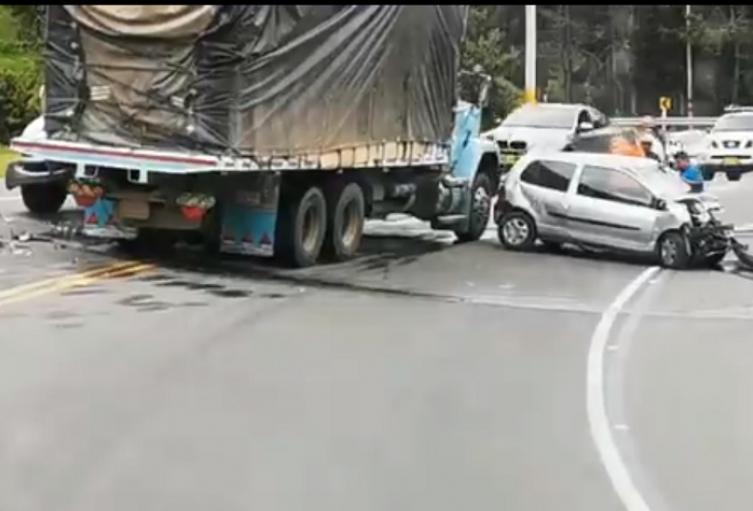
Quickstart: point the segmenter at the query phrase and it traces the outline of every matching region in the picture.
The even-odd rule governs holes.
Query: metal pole
[[[693,116],[693,79],[692,56],[692,50],[690,38],[691,5],[686,5],[686,26],[688,37],[686,44],[686,59],[687,81],[687,114],[691,119]]]
[[[525,60],[525,101],[531,103],[536,103],[536,5],[525,5],[525,12],[526,31]]]

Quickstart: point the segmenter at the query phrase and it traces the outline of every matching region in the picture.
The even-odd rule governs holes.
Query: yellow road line
[[[83,272],[47,279],[33,283],[19,286],[0,292],[0,306],[10,304],[67,289],[78,287],[109,278],[134,275],[153,269],[155,265],[148,263],[142,263],[138,261],[127,261],[113,264]]]

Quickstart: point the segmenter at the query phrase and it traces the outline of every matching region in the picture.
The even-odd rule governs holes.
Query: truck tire
[[[310,266],[316,263],[320,255],[326,232],[327,220],[326,201],[323,193],[319,187],[311,186],[301,194],[292,193],[282,198],[278,223],[275,238],[275,251],[283,261],[291,266],[299,268]]]
[[[741,178],[741,171],[737,170],[739,171],[727,171],[726,174],[728,181],[739,181]]]
[[[684,269],[689,267],[692,259],[692,255],[688,250],[688,245],[685,236],[679,232],[675,231],[669,231],[660,238],[657,244],[657,256],[662,266],[673,269]]]
[[[343,261],[353,258],[359,249],[365,221],[365,198],[361,188],[356,182],[342,183],[338,182],[328,190],[327,199],[327,216],[328,220],[327,233],[325,240],[325,250],[328,256],[337,261]]]
[[[65,184],[61,183],[39,183],[35,184],[21,185],[21,193],[24,204],[30,212],[37,214],[53,214],[59,211],[66,199],[67,195]]]
[[[476,241],[481,238],[489,221],[491,210],[492,186],[489,176],[485,173],[478,173],[474,181],[471,191],[471,208],[467,231],[454,231],[460,243],[461,242],[467,242]]]

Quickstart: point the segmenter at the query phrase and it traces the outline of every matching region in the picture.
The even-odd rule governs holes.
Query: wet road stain
[[[220,290],[210,290],[209,292],[213,295],[226,298],[237,298],[248,297],[251,293],[250,291],[246,291],[234,289],[222,289]]]
[[[208,303],[204,302],[185,302],[183,303],[177,304],[178,307],[205,307],[209,305]]]
[[[55,310],[45,314],[45,318],[54,320],[57,319],[65,319],[80,316],[77,313],[63,310]]]
[[[143,282],[160,282],[172,280],[174,277],[169,275],[159,274],[149,275],[141,277],[135,280]]]
[[[86,295],[103,294],[108,292],[105,288],[91,287],[81,287],[65,291],[60,294],[63,296],[75,296]]]
[[[58,329],[76,329],[81,328],[85,325],[84,324],[83,322],[75,322],[71,323],[64,323],[54,324],[53,326]]]

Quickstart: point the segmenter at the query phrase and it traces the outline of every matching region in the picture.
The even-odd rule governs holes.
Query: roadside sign
[[[659,106],[661,110],[667,112],[665,111],[671,110],[672,106],[672,101],[670,97],[660,97],[659,102]]]

